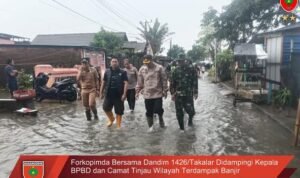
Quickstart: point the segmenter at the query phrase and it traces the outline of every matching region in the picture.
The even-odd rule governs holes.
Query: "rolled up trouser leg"
[[[112,114],[113,103],[111,99],[106,97],[104,100],[103,105],[103,109],[108,118],[108,121],[107,126],[110,127],[111,127],[115,119],[113,113]]]

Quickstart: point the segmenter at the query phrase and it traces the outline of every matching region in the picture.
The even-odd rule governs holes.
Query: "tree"
[[[221,81],[231,80],[232,75],[233,71],[232,65],[233,63],[233,52],[230,50],[225,50],[221,52],[220,52],[217,56],[216,62],[217,60],[217,66],[218,76]]]
[[[179,57],[179,54],[184,53],[185,53],[185,52],[184,48],[177,45],[173,45],[171,49],[170,48],[167,54],[167,56],[173,59],[175,59]]]
[[[207,51],[205,47],[198,45],[193,45],[192,49],[187,52],[187,54],[188,58],[193,59],[191,60],[195,62],[198,61],[203,61],[207,56]]]
[[[94,43],[93,41],[92,46],[102,48],[107,50],[108,55],[113,55],[115,54],[122,48],[124,41],[123,39],[117,36],[116,35],[116,34],[112,32],[106,31],[104,29],[100,29],[102,30],[96,34],[94,38]]]
[[[203,18],[201,22],[201,29],[202,29],[199,35],[199,39],[197,42],[198,47],[199,45],[204,47],[208,53],[208,54],[213,61],[215,60],[215,53],[220,51],[221,45],[221,40],[218,39],[216,35],[216,31],[217,31],[216,25],[218,22],[217,10],[214,9],[210,7],[208,11],[203,14]]]
[[[259,0],[251,1],[237,0],[233,0],[228,6],[224,7],[222,13],[211,14],[216,11],[211,9],[205,14],[209,14],[216,15],[208,21],[211,25],[212,23],[215,30],[214,36],[219,40],[225,40],[228,42],[229,48],[233,49],[234,45],[238,43],[244,43],[248,41],[254,34],[268,30],[271,28],[275,28],[282,24],[287,25],[287,22],[282,21],[282,15],[286,14],[280,6],[277,0]]]
[[[140,32],[141,37],[148,42],[149,42],[152,48],[154,56],[155,55],[161,53],[163,49],[161,47],[163,43],[166,38],[173,34],[174,33],[170,33],[169,30],[167,23],[161,25],[157,18],[152,27],[147,24],[148,23],[140,22],[140,26],[141,25],[138,29]]]

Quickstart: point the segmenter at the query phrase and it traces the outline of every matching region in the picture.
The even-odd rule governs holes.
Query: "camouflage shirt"
[[[196,94],[198,94],[198,79],[196,69],[195,71],[194,67],[186,66],[178,66],[174,71],[172,74],[170,82],[170,91],[172,95],[176,94],[176,96],[193,96]]]

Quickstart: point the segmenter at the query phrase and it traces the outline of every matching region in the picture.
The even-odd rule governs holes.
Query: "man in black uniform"
[[[127,72],[119,68],[119,63],[117,58],[113,57],[111,61],[111,66],[110,68],[106,70],[101,87],[100,93],[101,97],[101,99],[104,98],[103,109],[108,117],[109,121],[107,125],[109,127],[111,127],[115,119],[115,118],[112,112],[112,108],[114,107],[117,123],[117,128],[121,128],[122,115],[124,114],[124,101],[126,98],[127,89],[128,83]]]

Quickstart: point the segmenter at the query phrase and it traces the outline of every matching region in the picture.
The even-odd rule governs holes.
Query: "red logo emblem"
[[[23,161],[23,178],[43,178],[44,176],[44,161]]]
[[[283,9],[287,12],[291,12],[296,9],[296,8],[298,4],[298,0],[280,0],[280,3]]]

